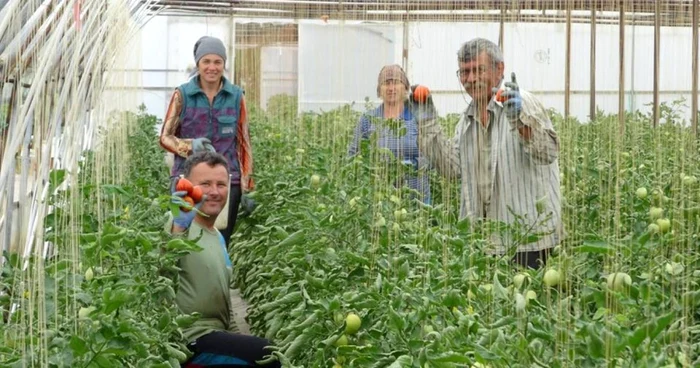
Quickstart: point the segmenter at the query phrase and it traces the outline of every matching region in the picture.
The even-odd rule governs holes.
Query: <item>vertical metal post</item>
[[[10,253],[12,236],[12,220],[14,205],[14,188],[16,180],[15,175],[15,161],[13,152],[12,159],[7,162],[9,173],[7,183],[5,188],[0,188],[0,193],[6,189],[6,195],[5,224],[4,222],[5,234],[4,238],[0,242],[0,250],[4,252]],[[12,128],[16,129],[17,103],[17,96],[19,92],[20,80],[19,75],[15,75],[7,112],[8,118],[7,137],[12,133]],[[0,254],[0,266],[4,265],[5,259],[3,254]]]
[[[499,29],[499,38],[498,45],[501,50],[503,50],[504,44],[504,26],[506,14],[506,2],[502,0],[501,5],[501,15]]]
[[[623,136],[625,128],[625,53],[625,6],[626,0],[620,0],[619,5],[619,80],[618,101],[619,107],[618,111],[619,133],[619,137]]]
[[[406,14],[404,19],[403,26],[403,34],[402,65],[403,68],[406,73],[410,73],[408,66],[409,41],[409,31],[408,18],[408,14]]]
[[[590,109],[589,114],[590,120],[594,120],[596,116],[596,29],[597,17],[596,0],[591,3],[591,16],[590,45],[591,49],[590,58]]]
[[[570,116],[570,97],[571,67],[571,16],[572,12],[571,5],[572,1],[567,1],[566,16],[566,47],[565,76],[565,80],[564,111],[564,118],[568,120]]]
[[[699,5],[700,0],[694,0],[692,6],[692,25],[693,29],[692,34],[692,84],[691,125],[694,135],[697,136],[698,130],[698,36],[699,38],[698,29],[698,14],[700,3]]]
[[[232,13],[229,20],[229,47],[228,54],[229,66],[228,64],[229,72],[229,79],[231,83],[234,83],[235,73],[235,67],[236,47],[235,49],[236,41],[236,28],[235,17]]]
[[[660,30],[661,20],[660,16],[661,0],[656,0],[655,5],[654,39],[654,56],[653,89],[653,107],[652,126],[657,128],[659,121],[659,94],[660,62]]]

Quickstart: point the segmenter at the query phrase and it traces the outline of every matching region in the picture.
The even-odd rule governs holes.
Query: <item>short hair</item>
[[[381,84],[387,80],[396,79],[400,80],[402,84],[404,84],[407,92],[410,88],[410,84],[405,72],[401,66],[397,64],[391,64],[383,67],[380,71],[378,77],[377,92],[377,96],[380,97]]]
[[[503,62],[503,55],[500,47],[491,41],[483,38],[475,38],[463,44],[457,53],[459,62],[470,62],[477,58],[481,53],[485,51],[492,61],[494,66],[498,65],[499,63]]]
[[[194,153],[188,157],[185,161],[183,165],[183,174],[185,177],[189,177],[193,168],[197,165],[201,163],[206,163],[210,167],[214,168],[215,166],[220,165],[224,166],[229,174],[229,167],[228,162],[224,156],[218,153],[207,151],[203,151]]]

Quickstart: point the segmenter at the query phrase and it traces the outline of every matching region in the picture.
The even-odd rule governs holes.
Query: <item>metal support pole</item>
[[[653,84],[653,107],[652,126],[657,128],[659,121],[659,89],[660,67],[660,29],[661,21],[660,14],[661,0],[657,0],[655,3],[654,37],[654,61]]]
[[[619,77],[618,102],[619,106],[618,113],[619,133],[619,137],[624,136],[625,126],[625,4],[626,0],[620,0],[619,15],[620,22],[619,25]]]
[[[228,64],[229,72],[229,79],[231,83],[234,83],[235,71],[235,67],[236,47],[235,49],[236,41],[236,29],[235,18],[233,14],[229,18],[229,43],[228,52],[229,66]]]
[[[699,5],[700,0],[694,0],[692,7],[692,59],[692,92],[691,115],[692,113],[691,121],[691,125],[694,135],[697,136],[698,130],[698,36],[699,38],[698,29],[698,14],[700,3]]]
[[[571,15],[572,11],[571,6],[571,1],[567,1],[566,16],[566,44],[565,79],[565,83],[564,87],[565,91],[564,100],[564,117],[567,121],[570,116],[570,93],[571,71],[571,32],[572,34],[571,25]]]
[[[597,17],[596,2],[593,2],[591,9],[591,18],[590,45],[591,49],[590,58],[590,86],[589,117],[591,121],[595,119],[596,115],[596,43],[597,39],[596,34],[596,25]]]

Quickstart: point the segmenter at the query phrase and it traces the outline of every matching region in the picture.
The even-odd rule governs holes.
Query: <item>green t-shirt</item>
[[[230,282],[232,273],[232,266],[223,237],[217,229],[206,229],[193,221],[188,231],[188,239],[196,239],[202,234],[197,243],[203,250],[185,255],[180,261],[179,287],[176,296],[176,303],[182,313],[189,314],[196,312],[200,314],[200,318],[191,326],[183,331],[187,341],[191,342],[202,336],[214,331],[220,331],[227,330],[236,332],[236,327],[231,316]],[[167,232],[171,230],[172,222],[172,215],[166,225]]]

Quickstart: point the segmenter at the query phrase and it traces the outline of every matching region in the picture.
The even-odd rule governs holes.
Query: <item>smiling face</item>
[[[206,202],[201,206],[200,211],[215,219],[221,212],[226,203],[228,196],[228,190],[229,176],[226,167],[220,164],[213,166],[206,162],[201,162],[193,167],[188,177],[192,184],[201,187],[203,194],[206,195]]]
[[[474,59],[464,62],[460,61],[459,64],[458,76],[462,85],[471,98],[480,102],[488,102],[493,94],[492,89],[498,86],[498,84],[503,77],[504,66],[502,62],[494,64],[487,52],[483,51]]]
[[[394,104],[403,101],[406,97],[407,90],[406,87],[401,80],[395,79],[387,80],[380,85],[380,97],[384,103],[390,104]]]
[[[213,83],[219,82],[223,74],[224,66],[224,61],[222,57],[218,55],[214,54],[207,54],[200,59],[198,65],[197,65],[200,77],[204,82]]]

